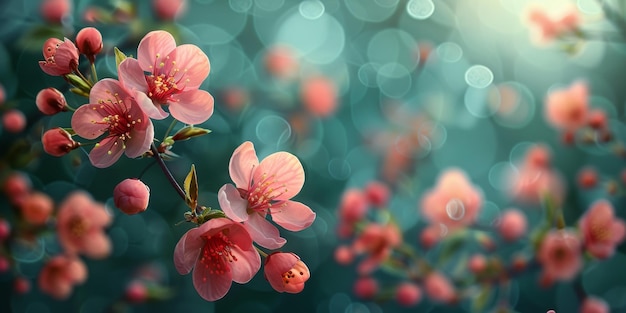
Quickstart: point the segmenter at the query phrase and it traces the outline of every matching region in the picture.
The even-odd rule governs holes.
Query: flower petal
[[[240,188],[246,189],[250,188],[253,170],[254,168],[258,167],[259,163],[253,144],[249,140],[243,143],[234,151],[229,163],[229,171],[231,178],[237,187]]]
[[[263,181],[270,183],[266,188],[275,190],[276,195],[274,200],[287,200],[299,193],[304,183],[305,177],[303,167],[297,157],[290,153],[281,151],[270,155],[262,160],[257,170],[254,171],[253,179],[256,184]]]
[[[196,290],[201,297],[208,301],[215,301],[225,296],[232,284],[232,272],[228,271],[221,274],[212,273],[209,268],[199,264],[199,266],[195,266],[193,272],[193,284]]]
[[[250,250],[244,250],[237,246],[232,248],[231,251],[238,261],[231,263],[232,280],[238,283],[244,284],[250,281],[255,275],[259,271],[261,264],[260,256],[258,252],[250,245]]]
[[[139,63],[136,59],[132,58],[128,58],[120,63],[118,70],[119,80],[124,86],[130,90],[137,90],[143,92],[147,91],[148,87],[143,69],[140,67]]]
[[[176,47],[175,38],[168,32],[159,30],[157,31],[152,31],[145,35],[138,45],[137,58],[142,69],[146,71],[152,72],[152,66],[161,60],[158,59],[165,59]]]
[[[174,255],[174,263],[177,270],[181,275],[188,274],[194,266],[200,254],[203,243],[202,239],[198,238],[197,236],[193,236],[195,232],[191,232],[195,230],[194,228],[183,235],[178,242],[175,248]]]
[[[130,158],[134,158],[140,156],[147,151],[150,150],[150,146],[153,141],[154,137],[154,128],[149,118],[145,117],[146,118],[142,118],[141,123],[145,123],[149,126],[143,130],[136,127],[131,130],[131,138],[127,141],[126,146],[125,154]]]
[[[248,204],[247,200],[242,198],[239,192],[236,187],[231,184],[225,184],[218,192],[218,200],[221,208],[224,213],[231,219],[236,222],[242,222],[247,220],[249,215],[246,210]]]
[[[89,95],[89,104],[99,104],[103,102],[108,103],[114,102],[117,103],[119,99],[126,99],[130,95],[126,89],[122,86],[120,82],[114,79],[109,78],[105,78],[97,82],[92,88]],[[129,108],[130,104],[125,102],[123,104],[128,106]]]
[[[147,116],[153,119],[160,120],[164,119],[169,116],[169,113],[165,112],[160,104],[156,104],[144,93],[140,91],[135,91],[134,96],[143,112],[145,112]]]
[[[293,201],[287,201],[285,202],[270,208],[270,214],[274,222],[284,228],[291,231],[300,231],[310,226],[315,219],[316,215],[309,207],[299,202]]]
[[[176,71],[176,81],[182,81],[184,89],[198,89],[200,86],[207,77],[210,71],[210,63],[208,58],[204,52],[197,46],[188,44],[178,46],[174,51],[172,51],[169,56],[170,60],[175,60],[176,67],[181,70]]]
[[[100,136],[108,130],[108,127],[101,124],[95,123],[102,121],[103,117],[101,113],[96,109],[100,106],[96,104],[85,104],[78,108],[72,116],[71,123],[72,129],[81,137],[88,139],[94,139]]]
[[[97,146],[92,149],[89,155],[89,159],[94,166],[100,168],[105,168],[110,166],[116,162],[119,159],[123,152],[123,141],[116,137],[107,137],[102,140]]]
[[[278,229],[267,220],[258,214],[250,214],[248,220],[243,224],[246,229],[250,234],[254,242],[268,249],[277,249],[283,246],[286,242],[286,240],[280,236]]]
[[[210,118],[213,113],[214,107],[214,99],[212,95],[206,91],[197,89],[182,92],[182,93],[173,95],[174,102],[169,102],[169,110],[173,117],[182,122],[188,124],[201,124]]]
[[[82,247],[82,252],[88,257],[95,259],[101,259],[105,258],[110,255],[111,249],[111,243],[108,237],[102,232],[98,231],[99,232],[90,232],[88,241],[85,241]]]

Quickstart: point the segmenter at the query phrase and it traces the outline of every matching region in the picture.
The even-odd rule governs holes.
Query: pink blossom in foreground
[[[402,240],[402,236],[400,230],[393,224],[382,225],[374,223],[369,223],[359,235],[357,239],[354,241],[352,249],[357,254],[367,254],[367,257],[359,264],[358,269],[359,273],[364,274],[368,274],[375,270],[378,266],[390,256],[392,249],[401,244]]]
[[[125,213],[130,215],[140,213],[146,210],[148,206],[150,193],[149,187],[142,182],[141,180],[133,178],[128,178],[117,184],[113,191],[113,195],[115,206]]]
[[[304,262],[302,262],[298,256],[292,253],[275,252],[267,256],[264,267],[264,275],[274,290],[279,292],[298,293],[304,289],[305,283],[310,277],[310,271]]]
[[[14,133],[18,133],[24,130],[27,124],[26,116],[20,110],[16,109],[11,109],[7,111],[2,115],[2,124],[7,132]]]
[[[395,298],[397,302],[401,305],[406,307],[410,307],[415,305],[421,301],[422,297],[422,292],[420,288],[416,284],[409,282],[404,282],[396,287],[395,294]]]
[[[445,276],[440,273],[436,272],[432,272],[428,274],[424,280],[424,289],[429,298],[435,301],[445,303],[450,303],[456,301],[456,292],[454,287],[449,280]]]
[[[137,59],[127,58],[119,65],[119,79],[128,89],[136,91],[138,99],[146,96],[152,100],[151,102],[140,101],[139,103],[144,112],[152,119],[163,119],[169,115],[161,107],[167,105],[172,116],[183,123],[192,124],[199,124],[205,122],[213,114],[214,100],[210,93],[199,88],[210,72],[210,65],[208,57],[199,47],[189,44],[177,46],[174,37],[166,31],[152,31],[145,36],[138,45]]]
[[[333,81],[325,77],[319,76],[317,77],[312,77],[304,80],[301,87],[301,99],[305,108],[311,115],[322,118],[330,116],[336,111],[338,103],[338,93],[336,85]]]
[[[47,22],[59,24],[61,23],[64,17],[68,16],[71,12],[72,4],[72,0],[44,0],[40,6],[40,12],[41,14]]]
[[[93,200],[86,192],[76,191],[67,196],[65,200],[60,204],[57,216],[57,232],[60,244],[68,254],[83,254],[94,259],[101,259],[107,257],[111,251],[111,242],[103,229],[111,223],[111,218],[106,211],[104,205]]]
[[[80,143],[77,142],[72,139],[71,136],[65,129],[58,127],[59,128],[50,129],[44,133],[41,139],[44,149],[47,153],[53,156],[59,157],[65,155],[76,148],[80,147]]]
[[[152,6],[156,16],[162,20],[166,21],[170,21],[174,20],[185,12],[187,8],[187,0],[152,0]]]
[[[177,270],[180,274],[188,274],[193,268],[193,285],[201,297],[209,301],[214,301],[224,297],[230,288],[232,281],[243,284],[249,282],[258,271],[261,265],[260,257],[254,246],[250,235],[242,225],[225,218],[216,218],[208,221],[199,226],[188,231],[177,243],[174,253],[174,263]]]
[[[534,36],[536,41],[541,44],[547,43],[561,36],[574,31],[578,28],[580,21],[579,13],[575,7],[566,8],[559,16],[554,16],[545,11],[545,9],[537,7],[532,7],[528,9],[525,17],[527,21],[534,30]]]
[[[38,281],[38,285],[41,291],[59,300],[62,300],[68,298],[72,292],[74,286],[81,284],[87,279],[87,269],[84,263],[79,258],[62,255],[57,255],[48,260],[39,274]]]
[[[603,200],[598,200],[592,204],[590,209],[586,213],[579,221],[579,226],[583,236],[585,249],[592,255],[597,258],[604,259],[612,256],[617,245],[621,243],[626,237],[626,222],[614,216],[614,209],[610,202]]]
[[[80,136],[87,139],[96,139],[103,134],[107,135],[90,151],[89,158],[94,167],[106,168],[116,162],[123,153],[130,158],[138,157],[149,150],[154,136],[154,129],[151,121],[141,109],[140,103],[150,103],[149,99],[138,94],[138,98],[134,98],[118,81],[111,79],[102,79],[91,88],[89,103],[82,106],[75,111],[72,117],[71,124],[74,131]]]
[[[478,188],[472,185],[463,171],[456,169],[449,169],[441,174],[438,179],[436,186],[432,189],[426,192],[421,201],[421,214],[431,223],[436,223],[444,225],[451,230],[458,229],[473,223],[478,214],[483,202],[482,193]]]
[[[581,254],[581,241],[577,234],[570,230],[552,230],[544,237],[541,243],[537,255],[538,262],[543,266],[543,271],[547,278],[551,280],[556,280],[567,281],[572,279],[581,269],[583,264]]]
[[[37,108],[43,113],[47,115],[53,115],[63,111],[67,111],[66,100],[64,96],[60,91],[55,88],[50,87],[41,90],[37,95],[35,100]]]
[[[575,131],[587,124],[588,112],[588,88],[585,82],[579,81],[574,83],[567,88],[555,90],[548,94],[545,100],[544,115],[548,123],[554,127],[563,131]]]
[[[583,301],[581,306],[580,313],[608,313],[610,312],[610,308],[608,304],[603,300],[594,296],[587,296]]]
[[[503,213],[498,224],[497,228],[501,236],[507,241],[513,241],[518,239],[523,236],[526,232],[527,228],[527,221],[526,217],[523,212],[515,209],[511,209]]]
[[[92,64],[95,60],[95,56],[102,50],[103,46],[102,36],[99,30],[93,27],[85,27],[79,31],[76,37],[76,44],[80,52],[86,56]]]
[[[295,201],[289,200],[300,192],[305,180],[303,167],[298,158],[288,152],[279,152],[269,155],[259,163],[253,144],[248,141],[240,145],[234,152],[230,160],[229,169],[230,175],[235,185],[229,184],[224,185],[218,192],[218,198],[221,208],[228,217],[237,222],[243,222],[244,227],[250,234],[253,240],[263,247],[270,249],[277,249],[284,245],[285,239],[280,236],[278,229],[266,219],[266,215],[270,215],[273,222],[290,231],[300,231],[310,226],[317,215],[306,205]]]
[[[60,76],[72,73],[73,71],[77,69],[79,56],[78,49],[72,41],[66,38],[62,41],[56,38],[50,38],[44,43],[43,50],[44,61],[39,61],[39,64],[42,71],[49,75],[56,76]]]

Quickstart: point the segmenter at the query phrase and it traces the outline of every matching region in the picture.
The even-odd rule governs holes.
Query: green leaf
[[[171,136],[172,140],[177,141],[182,141],[187,140],[193,137],[201,136],[207,134],[211,132],[212,131],[207,129],[191,126],[193,125],[189,125],[182,128],[175,134]]]
[[[119,68],[120,63],[128,57],[120,50],[116,47],[114,47],[114,51],[116,64],[116,68]]]
[[[78,88],[74,87],[72,87],[71,89],[70,87],[70,92],[71,92],[80,96],[86,97],[89,98],[89,92],[86,92]]]
[[[91,87],[89,83],[84,80],[80,77],[74,74],[66,74],[65,76],[66,78],[72,85],[88,94],[90,93]]]
[[[197,205],[198,191],[198,185],[196,173],[194,165],[192,163],[191,169],[186,178],[184,182],[184,189],[186,196],[186,200],[187,204],[191,209],[195,209]]]

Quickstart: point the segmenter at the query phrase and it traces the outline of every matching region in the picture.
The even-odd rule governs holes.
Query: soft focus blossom
[[[193,268],[193,285],[201,297],[209,301],[214,301],[224,297],[230,288],[232,281],[243,284],[251,280],[260,268],[261,262],[259,254],[254,247],[251,236],[242,225],[225,218],[216,218],[208,221],[196,228],[189,230],[177,243],[174,254],[174,263],[177,270],[180,274],[188,274]]]
[[[74,112],[71,122],[72,127],[79,136],[88,139],[95,139],[103,134],[107,135],[90,151],[89,158],[94,166],[102,168],[110,166],[118,160],[124,152],[130,159],[140,156],[149,149],[154,137],[154,129],[151,121],[142,110],[139,103],[150,103],[149,99],[142,97],[134,98],[118,81],[111,79],[102,79],[91,88],[89,103],[82,106]]]
[[[587,122],[590,127],[594,129],[599,129],[597,130],[606,129],[608,126],[608,122],[606,114],[603,110],[599,109],[591,109],[588,113],[588,120]]]
[[[340,201],[338,210],[340,221],[343,223],[352,224],[357,222],[363,219],[367,213],[368,205],[368,199],[366,195],[359,189],[353,188],[345,190],[342,196]]]
[[[579,81],[574,83],[567,88],[555,90],[548,94],[545,100],[544,115],[548,123],[554,127],[563,131],[574,131],[586,125],[588,116],[588,88],[585,82]]]
[[[500,219],[500,221],[497,227],[500,234],[506,241],[513,241],[518,239],[523,236],[526,232],[527,228],[527,222],[526,217],[524,213],[518,210],[514,209],[510,209],[503,213]]]
[[[463,171],[456,169],[448,169],[439,176],[436,187],[426,192],[421,201],[421,212],[426,219],[431,223],[438,223],[446,225],[450,229],[457,229],[472,224],[477,216],[481,207],[483,202],[482,193],[479,189],[472,185]]]
[[[626,222],[614,216],[614,209],[610,202],[603,200],[598,200],[592,204],[590,209],[586,213],[580,220],[579,225],[581,231],[583,235],[585,249],[592,255],[597,258],[604,259],[612,256],[617,245],[621,243],[626,237]]]
[[[27,293],[30,291],[31,287],[30,281],[27,278],[23,277],[16,277],[13,283],[13,289],[17,294],[22,295]]]
[[[11,226],[9,222],[6,219],[0,218],[0,244],[2,243],[10,236],[11,232]]]
[[[484,271],[487,267],[487,260],[485,256],[481,254],[473,254],[468,261],[468,269],[473,273],[480,273]]]
[[[238,112],[242,109],[248,104],[250,100],[250,96],[248,92],[245,88],[239,87],[229,87],[224,91],[223,96],[223,102],[227,108],[233,111]]]
[[[56,128],[48,130],[44,133],[41,139],[44,149],[50,155],[58,157],[62,156],[79,147],[81,144],[73,140],[68,132],[62,128]]]
[[[62,41],[56,38],[50,38],[43,44],[43,51],[44,61],[39,61],[40,68],[48,75],[59,76],[69,74],[77,69],[79,56],[78,49],[72,41],[66,38]]]
[[[305,109],[312,115],[314,116],[323,118],[331,115],[336,111],[338,103],[338,93],[336,85],[333,81],[326,77],[320,76],[308,78],[302,82],[301,91],[301,99]]]
[[[174,20],[185,12],[187,7],[187,0],[152,0],[152,6],[156,16],[162,20],[166,21],[170,21]]]
[[[559,37],[577,30],[580,20],[579,14],[575,6],[565,8],[559,16],[554,16],[546,12],[544,8],[533,6],[528,9],[525,17],[530,26],[534,28],[535,35],[535,39],[538,43],[545,44]]]
[[[38,281],[38,285],[41,291],[59,300],[62,300],[68,298],[72,292],[74,286],[81,284],[87,279],[87,269],[84,263],[79,258],[63,255],[58,255],[49,259],[45,264],[39,274]]]
[[[29,223],[33,225],[44,225],[48,220],[52,214],[54,207],[54,203],[52,199],[47,194],[40,192],[32,192],[25,197],[21,203],[19,207],[23,218]]]
[[[592,188],[596,186],[598,182],[598,176],[596,170],[592,167],[586,167],[581,169],[578,173],[577,177],[577,181],[580,187],[587,189]]]
[[[276,78],[286,80],[294,78],[297,74],[299,69],[299,63],[295,51],[289,47],[284,45],[277,45],[269,48],[265,57],[265,66],[268,72]]]
[[[146,210],[149,202],[150,191],[148,186],[144,184],[141,180],[133,178],[128,178],[117,184],[113,191],[113,195],[115,206],[125,213],[130,215],[142,212]]]
[[[353,291],[356,296],[362,299],[371,299],[375,296],[379,288],[378,283],[373,277],[367,276],[359,277],[355,282],[353,287]]]
[[[304,289],[305,283],[310,277],[310,273],[308,268],[304,262],[302,262],[298,256],[292,253],[275,252],[267,256],[264,266],[264,276],[269,282],[273,289],[279,292],[298,293]]]
[[[364,274],[368,274],[377,268],[379,264],[388,258],[394,248],[401,244],[402,240],[402,235],[399,229],[393,224],[382,225],[373,223],[366,225],[353,244],[353,249],[357,254],[361,254],[365,253],[368,256],[359,264],[358,269],[359,273]]]
[[[67,253],[72,254],[80,253],[95,259],[101,259],[107,257],[111,251],[111,242],[103,229],[111,223],[111,218],[106,211],[104,205],[94,201],[86,192],[78,191],[70,194],[60,205],[57,216],[57,233],[61,245]]]
[[[79,51],[87,57],[91,63],[93,63],[97,54],[102,50],[103,46],[103,41],[102,36],[99,30],[93,27],[86,27],[81,29],[76,36],[76,45]]]
[[[565,196],[565,185],[561,176],[554,170],[550,166],[551,153],[544,144],[536,144],[529,149],[523,159],[516,165],[517,171],[509,173],[508,182],[508,193],[516,200],[528,204],[538,205],[549,196],[558,206],[562,203]]]
[[[6,92],[4,87],[1,83],[0,85],[0,106],[1,106],[5,103],[6,99]]]
[[[61,24],[63,18],[71,14],[72,2],[71,0],[43,0],[40,6],[40,12],[46,21],[50,23]]]
[[[145,302],[148,298],[149,294],[148,295],[148,290],[145,284],[141,281],[137,280],[132,280],[127,286],[125,290],[125,294],[124,295],[125,299],[131,303],[141,303]]]
[[[2,118],[2,124],[4,128],[7,132],[14,133],[18,133],[24,130],[27,124],[26,116],[20,110],[16,109],[11,109],[3,113]]]
[[[229,169],[230,175],[235,185],[229,184],[224,185],[218,192],[218,198],[221,208],[227,216],[237,222],[243,222],[244,227],[258,244],[269,249],[277,249],[284,245],[285,239],[280,237],[278,229],[266,219],[266,215],[270,215],[273,222],[290,231],[300,231],[310,226],[317,215],[306,205],[289,199],[298,194],[303,186],[305,177],[302,165],[295,155],[285,152],[279,152],[269,155],[259,163],[253,144],[248,141],[240,145],[234,152],[230,160]]]
[[[5,178],[2,188],[5,194],[13,205],[20,206],[23,201],[30,192],[32,187],[32,184],[29,178],[24,174],[20,172],[13,172]]]
[[[199,47],[189,44],[177,46],[174,37],[166,31],[152,31],[145,36],[138,45],[137,59],[127,58],[119,65],[119,80],[128,88],[137,92],[137,99],[147,96],[152,102],[139,101],[140,106],[150,118],[163,119],[169,115],[161,108],[167,104],[169,111],[175,119],[188,124],[199,124],[205,122],[213,114],[214,100],[210,93],[199,88],[210,72],[210,64],[207,56]]]
[[[437,224],[429,225],[421,231],[419,239],[421,244],[424,248],[428,249],[434,246],[444,235],[444,228],[446,232],[447,230],[444,225]]]
[[[543,239],[537,253],[537,258],[543,267],[543,272],[549,279],[567,281],[575,277],[582,267],[581,246],[581,241],[577,234],[569,230],[551,230]]]
[[[401,305],[406,307],[410,307],[415,305],[421,301],[422,296],[422,292],[420,288],[416,284],[409,282],[403,282],[396,287],[395,294],[395,298],[397,302]]]
[[[11,265],[8,259],[3,256],[0,255],[0,274],[7,272],[10,268],[10,264]]]
[[[580,313],[608,313],[610,312],[610,308],[608,304],[603,300],[594,296],[587,296],[583,301],[581,306]]]
[[[67,111],[66,100],[64,95],[60,91],[55,88],[50,87],[41,90],[37,95],[35,100],[37,108],[43,113],[47,115],[53,115],[58,113],[62,111]]]
[[[354,252],[350,246],[344,245],[342,245],[335,248],[334,253],[334,258],[337,263],[343,265],[347,265],[351,263],[354,259],[355,255]]]
[[[448,279],[440,273],[436,272],[432,272],[428,274],[424,280],[424,288],[425,292],[429,298],[435,301],[445,303],[450,303],[456,300],[456,292],[454,287]]]
[[[387,185],[381,182],[376,181],[372,181],[367,184],[364,189],[365,194],[370,203],[375,207],[381,208],[387,205],[389,201],[391,195],[391,191]]]

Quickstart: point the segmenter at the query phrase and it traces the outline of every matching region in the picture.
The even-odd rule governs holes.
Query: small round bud
[[[58,157],[62,156],[79,147],[81,144],[73,140],[68,132],[61,128],[56,128],[47,131],[43,134],[42,139],[42,143],[45,151],[50,155]]]
[[[38,109],[43,113],[47,115],[53,115],[63,111],[67,110],[66,104],[66,100],[63,94],[58,90],[51,87],[43,89],[37,94],[36,99],[36,104]]]
[[[468,263],[468,267],[471,272],[476,273],[480,273],[484,271],[486,269],[487,265],[487,260],[484,255],[480,254],[475,254],[469,259]]]
[[[579,171],[577,179],[580,186],[581,187],[585,189],[589,189],[595,187],[598,181],[598,177],[597,173],[594,168],[590,167],[585,167]]]
[[[52,23],[60,24],[65,16],[69,15],[71,9],[71,5],[70,0],[44,0],[40,7],[40,11],[45,20]]]
[[[186,11],[187,4],[187,0],[153,0],[152,4],[155,14],[162,20],[166,21],[170,21],[174,20],[181,15]]]
[[[125,179],[116,186],[113,192],[115,206],[123,212],[130,215],[140,213],[146,210],[149,202],[149,198],[150,194],[148,186],[144,184],[141,180],[132,178],[133,179]]]
[[[7,272],[10,268],[10,263],[8,259],[2,256],[0,256],[0,274],[3,273]]]
[[[370,277],[360,277],[355,282],[353,291],[356,296],[363,299],[371,299],[375,296],[378,291],[378,283],[374,278]]]
[[[23,277],[17,277],[14,281],[14,291],[18,294],[22,295],[27,293],[30,291],[31,285],[29,280]]]
[[[416,284],[408,282],[404,282],[399,285],[396,290],[396,301],[401,305],[406,307],[410,307],[415,305],[421,301],[422,296],[422,292],[420,288]]]
[[[602,129],[606,128],[607,124],[607,118],[605,112],[601,110],[595,109],[597,110],[592,110],[589,112],[588,119],[588,124],[591,128],[598,129]]]
[[[97,54],[102,50],[103,46],[103,41],[101,33],[97,29],[93,27],[86,27],[79,31],[76,37],[76,45],[80,52],[83,54],[93,63]]]
[[[354,259],[355,256],[353,251],[349,246],[345,245],[341,245],[336,248],[334,254],[334,258],[337,263],[343,265],[347,265],[351,263]]]
[[[389,188],[386,184],[376,181],[372,181],[365,186],[364,191],[369,201],[373,206],[378,208],[383,207],[387,205],[390,197],[390,192]]]
[[[47,194],[40,192],[33,192],[25,197],[23,201],[20,206],[22,217],[28,222],[33,225],[42,225],[46,223],[51,215],[53,210],[54,204],[53,200]]]
[[[148,291],[145,285],[140,281],[132,281],[126,288],[125,292],[125,296],[126,300],[132,303],[142,303],[148,299]]]
[[[501,236],[507,241],[511,241],[516,240],[525,234],[527,227],[527,223],[526,216],[522,212],[518,210],[513,209],[505,212],[501,217],[500,222],[498,226],[498,230]]]
[[[8,221],[4,219],[0,219],[0,243],[5,241],[10,235],[11,231],[11,226]]]
[[[2,117],[2,122],[5,129],[9,132],[14,133],[18,133],[22,131],[26,126],[27,121],[25,116],[20,110],[12,109],[5,112]]]

